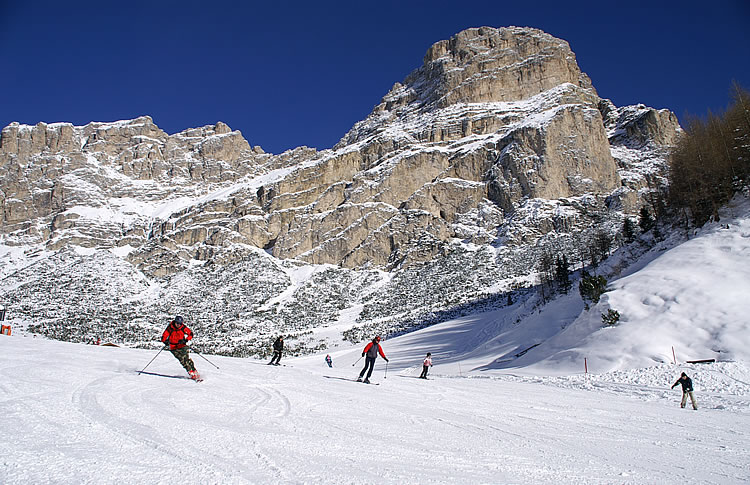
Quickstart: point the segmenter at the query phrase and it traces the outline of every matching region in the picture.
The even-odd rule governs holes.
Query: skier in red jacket
[[[196,370],[193,362],[188,353],[187,342],[193,338],[193,333],[191,329],[184,324],[184,319],[180,316],[176,316],[174,320],[170,323],[163,333],[161,341],[166,345],[168,345],[171,352],[188,372],[191,379],[198,380],[201,378]]]
[[[363,375],[367,372],[367,375],[363,382],[368,384],[370,383],[369,379],[373,371],[376,358],[377,358],[378,352],[387,363],[389,360],[385,355],[379,343],[381,338],[377,335],[365,348],[362,353],[362,357],[366,357],[365,365],[359,375],[357,381],[361,383]]]

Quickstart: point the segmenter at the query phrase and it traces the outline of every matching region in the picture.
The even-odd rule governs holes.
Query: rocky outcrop
[[[629,106],[618,108],[610,100],[601,100],[599,106],[610,145],[610,151],[618,166],[622,187],[613,193],[612,200],[614,205],[627,213],[634,213],[643,205],[643,201],[661,197],[668,184],[667,180],[669,149],[674,145],[681,130],[676,115],[665,109],[658,110],[642,105]]]
[[[86,246],[115,245],[124,232],[130,233],[130,241],[141,245],[145,239],[135,240],[133,233],[142,233],[152,218],[138,204],[156,206],[171,196],[209,190],[219,184],[235,182],[241,178],[255,173],[266,157],[259,147],[252,148],[238,131],[233,131],[224,123],[189,130],[170,136],[157,127],[149,116],[132,120],[110,123],[91,123],[80,128],[66,123],[46,124],[40,123],[32,127],[14,123],[3,129],[0,141],[0,172],[2,184],[0,223],[4,234],[14,236],[24,241],[46,241],[51,248],[58,248],[70,244]],[[129,200],[135,205],[131,213],[124,207]],[[16,239],[12,237],[5,240],[11,243]],[[77,234],[62,234],[67,230]]]
[[[0,226],[6,244],[36,241],[54,249],[70,245],[122,248],[129,261],[153,276],[167,276],[188,268],[192,260],[228,261],[223,255],[239,244],[263,248],[277,258],[294,258],[311,263],[329,263],[353,268],[374,267],[392,269],[441,256],[446,244],[457,239],[483,245],[531,245],[549,233],[580,230],[596,223],[591,209],[635,211],[641,202],[640,190],[664,173],[663,166],[651,173],[639,166],[673,143],[679,128],[673,114],[638,106],[619,108],[599,98],[588,77],[581,72],[567,43],[533,28],[479,28],[466,30],[429,48],[420,67],[392,88],[366,119],[356,124],[333,149],[320,152],[303,147],[277,155],[267,154],[222,122],[168,136],[148,118],[75,127],[69,124],[10,125],[3,130],[0,142],[1,203]],[[529,217],[540,200],[549,201],[556,218]]]
[[[403,121],[450,107],[525,100],[565,84],[581,88],[572,100],[579,102],[581,94],[593,102],[598,99],[589,79],[578,67],[573,53],[567,43],[536,29],[511,27],[499,29],[483,27],[464,30],[450,39],[438,42],[429,49],[420,68],[411,73],[402,83],[396,83],[366,121],[359,123],[342,139],[342,143],[351,144],[370,136],[388,122],[398,118]],[[422,141],[444,141],[474,134],[491,133],[512,120],[513,106],[506,106],[509,112],[504,121],[497,124],[497,117],[485,112],[487,106],[473,106],[470,113],[452,119],[450,124],[438,127],[425,127],[410,134]],[[432,116],[422,121],[433,121]],[[570,100],[559,100],[565,104]]]

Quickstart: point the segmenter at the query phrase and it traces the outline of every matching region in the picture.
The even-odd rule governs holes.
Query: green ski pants
[[[190,358],[186,347],[175,349],[170,351],[180,363],[188,372],[195,371],[195,367],[193,362]]]

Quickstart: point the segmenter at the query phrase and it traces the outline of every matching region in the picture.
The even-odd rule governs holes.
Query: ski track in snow
[[[435,368],[427,381],[415,378],[418,368],[392,361],[386,378],[380,359],[372,376],[378,387],[353,382],[360,368],[352,365],[360,349],[336,357],[340,367],[327,368],[321,357],[287,359],[288,367],[265,366],[254,360],[213,357],[220,369],[198,366],[207,379],[200,383],[170,377],[184,374],[172,356],[160,355],[142,375],[137,372],[154,354],[144,350],[96,347],[15,336],[0,339],[0,402],[5,415],[0,437],[0,483],[175,483],[255,484],[260,483],[307,484],[502,483],[746,483],[750,478],[750,388],[747,384],[748,367],[739,361],[711,366],[665,365],[599,375],[544,377],[492,373],[487,376],[460,377]],[[680,391],[668,389],[682,368],[694,377],[700,411],[679,408]],[[397,355],[398,338],[387,342],[392,354]]]

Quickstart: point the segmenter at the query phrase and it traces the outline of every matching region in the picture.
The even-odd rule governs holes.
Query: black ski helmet
[[[184,321],[182,317],[178,315],[178,316],[175,317],[174,322],[179,325],[183,324]]]

